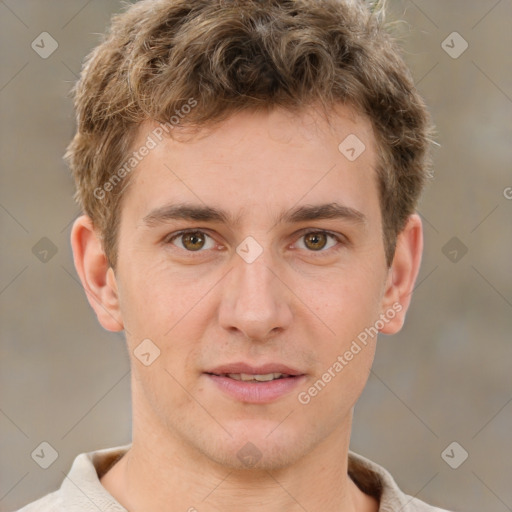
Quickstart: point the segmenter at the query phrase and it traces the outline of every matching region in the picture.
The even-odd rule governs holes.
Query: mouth
[[[246,382],[267,382],[285,378],[296,377],[291,375],[277,372],[276,373],[258,374],[237,373],[217,374],[213,373],[209,373],[209,375],[214,375],[218,377],[226,377],[234,380]]]
[[[207,371],[206,373],[219,376],[236,376],[232,378],[242,377],[236,380],[248,380],[257,377],[265,377],[261,380],[271,380],[275,378],[286,377],[292,377],[305,374],[304,373],[295,368],[279,363],[267,363],[256,366],[243,362],[235,362],[218,366]]]
[[[216,368],[204,374],[225,394],[239,402],[263,404],[275,401],[285,396],[305,380],[306,375],[295,369],[279,364],[269,364],[257,367],[241,363],[237,363]]]

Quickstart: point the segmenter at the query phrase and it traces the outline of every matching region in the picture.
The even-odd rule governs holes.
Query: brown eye
[[[211,236],[199,230],[184,231],[165,238],[165,243],[173,245],[187,252],[203,252],[207,249],[212,249],[215,247],[215,243]]]
[[[313,232],[305,235],[304,237],[305,245],[310,249],[316,251],[323,249],[326,245],[327,241],[327,234],[320,232]]]
[[[310,231],[304,233],[299,239],[297,243],[300,249],[302,249],[310,253],[318,253],[318,256],[326,255],[341,249],[347,244],[342,237],[342,235],[337,235],[333,233],[325,231]]]
[[[191,232],[182,234],[181,237],[183,246],[188,250],[193,251],[197,251],[203,248],[205,242],[205,238],[204,234],[198,231],[199,232]]]

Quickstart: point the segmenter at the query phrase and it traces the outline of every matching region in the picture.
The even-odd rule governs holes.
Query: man
[[[77,197],[83,209],[72,230],[74,262],[92,308],[105,330],[125,332],[132,368],[133,438],[130,445],[79,455],[60,489],[21,509],[25,511],[264,511],[269,512],[440,511],[403,493],[386,470],[349,450],[353,408],[366,383],[374,356],[378,332],[392,334],[401,330],[421,261],[422,224],[414,209],[429,173],[427,156],[430,132],[429,116],[391,39],[382,28],[382,11],[355,0],[144,0],[114,19],[108,38],[88,57],[75,92],[78,128],[67,155],[77,183]]]

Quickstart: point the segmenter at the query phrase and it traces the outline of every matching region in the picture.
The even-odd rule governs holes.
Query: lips
[[[259,404],[273,402],[292,392],[299,384],[304,382],[306,375],[297,369],[278,363],[270,363],[258,366],[253,366],[246,363],[235,363],[216,367],[204,373],[213,384],[224,393],[240,402]]]

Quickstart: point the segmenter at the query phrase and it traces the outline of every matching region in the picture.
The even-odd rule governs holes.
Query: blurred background
[[[400,32],[406,60],[437,124],[439,147],[433,150],[436,180],[428,188],[419,209],[425,224],[425,251],[421,272],[405,328],[398,335],[380,337],[373,373],[356,408],[351,449],[388,468],[404,492],[452,511],[512,511],[512,118],[512,0],[390,0],[388,20],[404,20],[394,27]],[[123,8],[118,0],[0,0],[0,151],[1,173],[0,196],[1,248],[0,285],[1,335],[0,358],[0,512],[11,511],[59,487],[76,454],[127,443],[131,440],[129,362],[122,336],[103,331],[89,306],[74,269],[69,240],[71,224],[79,212],[72,198],[73,183],[62,156],[75,128],[69,90],[76,79],[84,56],[97,44],[112,15]],[[43,470],[31,456],[44,441],[50,444],[59,456],[51,466]]]

